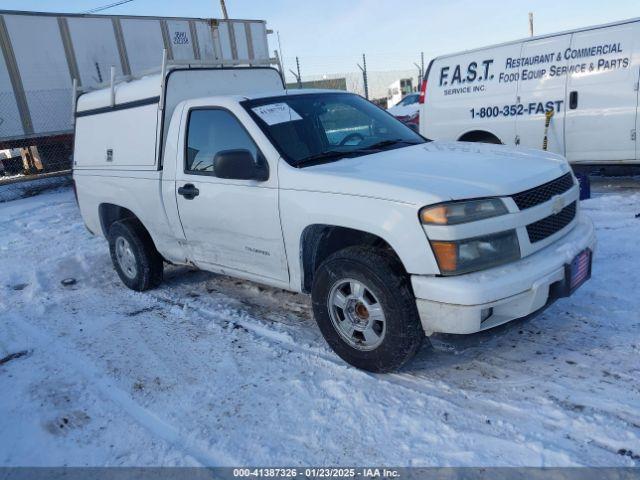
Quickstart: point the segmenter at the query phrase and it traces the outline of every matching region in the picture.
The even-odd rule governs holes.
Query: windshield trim
[[[282,101],[311,95],[344,96],[356,96],[361,98],[377,108],[391,119],[409,130],[413,134],[421,138],[424,141],[413,144],[406,143],[403,147],[393,146],[392,149],[409,147],[418,144],[432,142],[430,140],[410,128],[395,117],[385,109],[357,94],[343,91],[326,90],[328,91],[315,91],[307,93],[287,93],[280,95],[247,99],[239,102],[252,119],[256,125],[286,162],[293,167],[298,168],[302,168],[310,166],[338,161],[347,158],[354,158],[379,153],[383,149],[371,150],[361,150],[345,151],[344,156],[340,157],[339,156],[305,164],[305,162],[309,157],[297,160],[290,158],[273,137],[269,129],[264,127],[264,123],[256,113],[252,109],[257,102],[258,104]]]

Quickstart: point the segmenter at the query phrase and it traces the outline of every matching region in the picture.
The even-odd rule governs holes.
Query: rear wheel
[[[156,249],[148,233],[136,219],[127,219],[113,223],[110,227],[108,237],[111,257],[114,267],[123,283],[130,288],[137,291],[143,291],[156,287],[161,283],[163,275],[163,259]]]
[[[334,254],[322,263],[315,275],[312,290],[314,316],[325,339],[334,351],[345,361],[356,367],[373,372],[386,372],[396,370],[412,358],[419,349],[425,336],[420,323],[415,301],[407,276],[399,262],[394,256],[382,250],[362,247],[350,247]]]

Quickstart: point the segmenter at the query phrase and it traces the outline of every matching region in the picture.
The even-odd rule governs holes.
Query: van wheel
[[[156,287],[161,283],[163,276],[163,259],[156,249],[148,233],[136,219],[125,219],[112,224],[109,230],[108,238],[111,257],[114,267],[123,283],[132,290],[143,291]]]
[[[350,247],[333,254],[320,265],[314,277],[312,292],[314,316],[325,339],[332,349],[346,362],[358,368],[373,372],[387,372],[397,370],[417,353],[425,337],[418,315],[415,298],[410,287],[409,280],[398,260],[384,250],[362,247]]]
[[[471,142],[493,144],[503,144],[499,138],[492,134],[488,132],[482,131],[473,131],[467,133],[460,137],[458,141],[465,142]]]

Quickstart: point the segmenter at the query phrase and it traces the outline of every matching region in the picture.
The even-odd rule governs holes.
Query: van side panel
[[[570,47],[571,34],[558,36],[545,38],[524,42],[521,57],[532,63],[539,59],[539,63],[517,69],[519,75],[518,86],[518,104],[522,106],[523,114],[510,117],[516,122],[516,133],[520,146],[529,148],[542,149],[544,144],[547,110],[553,110],[554,114],[549,123],[547,131],[547,149],[552,152],[564,155],[565,151],[564,132],[564,126],[566,107],[566,74],[554,74],[550,72],[562,72],[569,62],[560,54]],[[545,62],[549,58],[552,62]]]
[[[513,143],[515,136],[515,124],[510,115],[503,115],[504,107],[516,103],[517,89],[517,79],[505,67],[511,60],[520,56],[521,43],[506,45],[490,49],[435,59],[429,73],[425,101],[420,118],[420,132],[430,139],[458,140],[466,133],[473,131],[485,131],[495,136],[503,143]]]

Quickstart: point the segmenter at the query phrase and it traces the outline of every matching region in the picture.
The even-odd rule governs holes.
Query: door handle
[[[577,108],[578,106],[578,92],[576,91],[572,91],[571,93],[570,91],[569,102],[569,108],[573,110]]]
[[[193,184],[186,184],[183,186],[178,188],[178,194],[184,196],[185,199],[189,200],[193,199],[197,196],[199,195],[199,189],[194,186]]]

